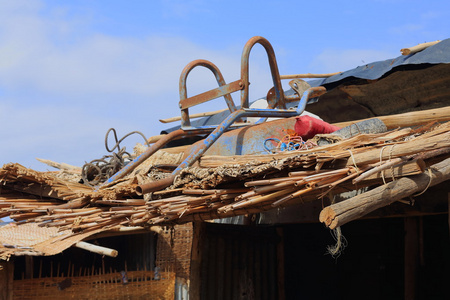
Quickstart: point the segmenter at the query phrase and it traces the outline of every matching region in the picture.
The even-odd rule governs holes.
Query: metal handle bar
[[[241,107],[248,108],[249,106],[249,92],[248,88],[249,82],[249,58],[250,52],[253,46],[257,43],[261,44],[265,49],[267,53],[273,82],[276,96],[271,99],[268,99],[269,108],[274,108],[278,107],[282,109],[286,109],[284,97],[284,92],[282,88],[280,76],[274,51],[272,46],[268,40],[260,36],[255,36],[248,41],[245,46],[241,58],[241,80],[245,86],[241,91]]]
[[[179,83],[179,87],[180,99],[179,104],[181,111],[182,128],[187,128],[191,127],[188,108],[211,100],[223,96],[230,111],[233,112],[237,110],[232,98],[230,94],[243,88],[243,86],[240,79],[227,85],[218,67],[209,61],[205,60],[194,60],[185,66],[180,76]],[[187,97],[187,76],[196,66],[202,66],[207,68],[212,71],[216,78],[219,88],[214,89],[204,93],[188,98]]]

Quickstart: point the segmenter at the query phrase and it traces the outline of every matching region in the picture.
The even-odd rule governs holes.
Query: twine
[[[338,258],[344,250],[348,244],[347,240],[346,239],[342,234],[341,227],[338,227],[330,231],[336,243],[334,246],[328,246],[327,249],[328,254],[329,254],[334,258]]]
[[[394,181],[396,180],[394,172],[394,167],[392,164],[391,168],[391,172],[392,180]],[[390,150],[389,155],[389,161],[391,161],[392,152],[394,147],[395,147],[396,144],[393,144]]]
[[[350,135],[353,136],[354,136],[352,132],[352,126],[355,126],[357,131],[358,132],[354,135],[359,134],[362,132],[357,123],[353,123],[355,124],[350,125]]]
[[[428,170],[429,180],[427,185],[423,191],[414,195],[411,196],[414,197],[421,195],[426,192],[429,187],[430,187],[432,179],[432,172],[431,168],[428,168]]]
[[[356,163],[355,159],[351,150],[349,149],[346,150],[350,152],[350,155],[351,157],[356,170],[357,170],[358,173],[359,171],[359,169]]]
[[[380,163],[382,163],[383,162],[382,155],[384,148],[388,147],[387,146],[383,146],[380,151]],[[379,173],[381,173],[381,175],[384,185],[386,185],[387,184],[385,180],[384,174],[384,170],[383,170]]]
[[[327,246],[327,253],[331,255],[334,258],[338,258],[348,244],[346,239],[342,234],[341,227],[338,227],[330,231],[333,238],[336,242],[336,244],[332,246]],[[330,202],[333,204],[336,202],[336,195],[333,195],[333,196]]]
[[[388,161],[391,161],[393,149],[394,148],[396,144],[393,144],[391,147],[389,154]],[[385,170],[383,170],[380,172],[384,185],[386,185],[387,184],[385,179],[384,174]],[[394,170],[394,166],[391,166],[391,176],[393,181],[397,180],[395,179]],[[382,163],[383,162],[382,155],[384,148],[388,147],[389,146],[384,146],[381,148],[380,155],[380,163]]]

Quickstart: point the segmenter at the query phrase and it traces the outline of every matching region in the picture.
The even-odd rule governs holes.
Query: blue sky
[[[240,56],[244,45],[249,38],[258,35],[268,39],[275,50],[281,74],[310,73],[323,73],[343,71],[371,62],[400,56],[400,48],[450,37],[450,5],[448,1],[381,0],[343,1],[205,1],[201,0],[165,1],[114,1],[0,0],[0,118],[2,126],[0,133],[0,163],[17,162],[34,169],[43,171],[52,169],[34,159],[38,157],[80,166],[106,154],[104,139],[107,129],[115,127],[119,137],[137,129],[149,137],[174,124],[161,124],[158,119],[179,115],[178,79],[181,71],[188,62],[200,58],[210,60],[219,67],[228,83],[240,78]],[[250,100],[263,97],[272,86],[266,57],[261,46],[255,46],[250,55]],[[190,74],[188,82],[188,95],[193,95],[216,87],[210,72],[198,67]],[[226,107],[222,99],[217,99],[193,112],[216,110]],[[137,136],[127,140],[124,144],[129,150],[141,139]]]

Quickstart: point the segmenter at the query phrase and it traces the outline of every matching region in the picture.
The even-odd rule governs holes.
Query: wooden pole
[[[200,299],[201,291],[201,274],[202,254],[203,256],[202,249],[203,239],[205,236],[205,226],[206,226],[204,222],[193,222],[193,233],[191,253],[190,281],[189,292],[189,299]]]
[[[203,117],[208,116],[210,116],[224,112],[230,110],[227,108],[225,109],[215,111],[199,113],[190,115],[189,116],[190,119]],[[158,120],[162,123],[169,123],[182,120],[181,119],[181,116],[175,116],[177,117],[172,117],[164,119],[163,119]]]
[[[416,193],[421,193],[429,187],[450,179],[450,157],[430,167],[428,172],[410,177],[404,177],[376,188],[370,191],[356,196],[352,198],[329,206],[324,208],[319,215],[319,220],[331,229],[341,226],[353,220],[358,219],[371,212],[377,209],[388,205],[396,201],[412,195]]]
[[[33,276],[34,270],[34,261],[33,256],[25,256],[25,278],[27,279],[31,279],[35,276]]]
[[[14,264],[12,260],[8,261],[2,260],[0,260],[0,299],[8,300],[12,300],[13,298],[13,291],[14,271]]]
[[[111,249],[104,247],[91,244],[86,242],[80,241],[81,242],[77,242],[74,246],[88,251],[102,255],[106,255],[112,257],[117,257],[118,253],[118,251],[113,249]]]
[[[412,47],[407,48],[403,48],[400,50],[403,56],[404,55],[408,55],[413,54],[419,52],[423,50],[440,42],[440,40],[439,40],[432,42],[422,43]]]
[[[65,163],[60,163],[45,159],[36,158],[36,160],[40,161],[41,162],[57,169],[64,170],[68,171],[75,174],[81,174],[82,168],[77,166],[73,166]]]
[[[147,139],[147,142],[150,144],[155,143],[165,136],[165,134],[161,134],[163,135],[159,135],[153,136]]]
[[[337,72],[333,73],[317,74],[308,73],[302,74],[283,75],[280,75],[280,79],[290,79],[309,78],[326,78],[343,73],[341,72]]]

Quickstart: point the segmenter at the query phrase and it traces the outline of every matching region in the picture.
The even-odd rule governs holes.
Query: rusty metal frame
[[[196,60],[186,65],[180,76],[179,83],[180,100],[179,105],[181,112],[181,129],[173,132],[151,147],[147,151],[117,173],[97,189],[107,185],[129,173],[146,159],[171,140],[179,137],[211,132],[202,143],[196,145],[182,163],[174,170],[170,176],[162,180],[137,186],[136,193],[143,194],[162,189],[170,185],[181,170],[194,164],[225,131],[229,129],[236,121],[246,117],[262,117],[258,122],[263,122],[269,117],[293,117],[302,113],[309,98],[317,97],[326,92],[324,87],[311,88],[304,92],[300,100],[297,110],[286,109],[286,101],[291,102],[301,97],[285,97],[282,86],[274,51],[270,43],[263,37],[257,36],[250,39],[245,45],[241,58],[241,79],[227,84],[217,66],[206,60]],[[274,86],[269,92],[267,97],[268,109],[249,109],[249,56],[252,48],[257,43],[262,45],[267,53]],[[202,103],[224,96],[224,97],[231,114],[223,120],[221,124],[214,126],[208,126],[192,127],[189,118],[189,108]],[[187,98],[187,77],[192,70],[199,66],[205,67],[212,71],[217,81],[219,87],[192,97]],[[240,98],[241,102],[240,109],[237,109],[230,94],[241,90]]]
[[[198,59],[200,60],[195,60],[186,65],[180,76],[179,83],[179,89],[180,97],[179,106],[181,110],[181,120],[182,128],[187,130],[191,129],[191,127],[188,108],[223,96],[230,111],[233,112],[237,110],[233,100],[230,94],[240,90],[244,87],[240,79],[229,84],[226,83],[218,67],[209,61]],[[199,66],[202,66],[207,68],[212,71],[220,87],[189,98],[187,98],[187,79],[188,75],[194,68]]]
[[[250,83],[249,80],[249,58],[250,52],[254,45],[258,43],[263,46],[266,51],[268,56],[268,60],[270,68],[275,91],[275,97],[268,99],[269,108],[273,109],[277,107],[282,109],[286,109],[285,101],[284,96],[284,92],[282,88],[280,76],[274,51],[272,46],[268,40],[260,36],[255,36],[250,39],[246,44],[243,51],[241,58],[241,80],[245,86],[241,91],[241,107],[245,108],[249,108],[249,91],[248,87]]]
[[[255,116],[263,118],[270,117],[291,117],[299,115],[303,112],[309,98],[317,97],[325,93],[326,89],[323,87],[312,87],[304,92],[299,104],[297,110],[275,109],[260,109],[242,108],[232,113],[218,126],[209,134],[203,142],[190,149],[190,153],[180,165],[174,170],[170,176],[162,180],[137,186],[136,193],[140,195],[163,189],[171,185],[176,176],[185,168],[192,166],[235,121],[243,117],[250,117]]]
[[[207,127],[192,127],[190,122],[189,113],[189,108],[194,106],[223,96],[231,113],[236,112],[236,107],[230,93],[241,91],[240,97],[241,103],[241,108],[249,108],[249,59],[250,53],[255,44],[259,44],[263,46],[267,54],[272,78],[274,86],[269,92],[273,95],[267,98],[269,109],[286,109],[286,100],[282,86],[274,50],[272,46],[268,40],[260,36],[255,36],[248,41],[245,45],[241,57],[241,79],[228,84],[227,85],[219,69],[212,63],[206,60],[195,60],[188,64],[183,70],[180,76],[179,85],[180,98],[179,105],[181,112],[181,128],[185,130],[193,130]],[[197,66],[202,66],[211,70],[215,76],[218,83],[219,87],[189,98],[187,96],[187,78],[189,73]],[[209,126],[210,128],[216,126]]]

